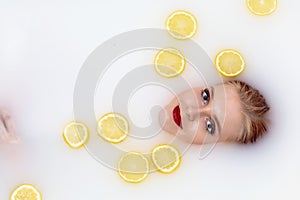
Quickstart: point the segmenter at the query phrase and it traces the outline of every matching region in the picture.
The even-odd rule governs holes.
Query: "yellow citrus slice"
[[[215,60],[215,66],[218,72],[224,76],[227,77],[234,77],[242,73],[245,67],[245,63],[244,59],[241,54],[237,51],[232,49],[226,49],[221,51],[216,55]]]
[[[177,149],[177,148],[171,145],[166,144],[162,144],[157,146],[152,150],[151,155],[152,162],[159,172],[166,173],[170,173],[176,170],[179,166],[181,162],[181,157],[180,153]]]
[[[166,21],[166,28],[170,35],[176,39],[185,40],[183,39],[188,39],[192,37],[196,34],[197,30],[197,19],[190,13],[186,11],[180,10],[178,10],[169,15]]]
[[[89,130],[87,126],[83,123],[78,121],[70,121],[65,127],[63,131],[63,137],[66,143],[72,148],[79,148],[81,147],[88,141],[89,137]]]
[[[98,120],[98,130],[97,128],[98,135],[106,141],[112,143],[117,143],[121,142],[128,136],[129,130],[129,124],[125,116],[124,116],[119,113],[112,112],[104,115]]]
[[[176,49],[172,48],[166,48],[161,50],[156,54],[154,62],[154,67],[157,73],[162,76],[166,78],[172,78],[180,75],[184,70],[186,65],[186,61],[184,57],[181,53],[181,52]]]
[[[138,183],[142,181],[148,176],[149,172],[149,164],[148,160],[142,153],[136,152],[128,152],[122,156],[118,163],[118,171],[121,178],[125,181],[131,183]]]
[[[28,184],[23,184],[21,185],[20,185],[13,190],[10,196],[10,200],[41,200],[42,198],[42,196],[40,192],[34,185]]]
[[[248,8],[252,13],[256,15],[263,16],[268,15],[272,13],[276,10],[277,6],[277,0],[247,0],[247,6]]]

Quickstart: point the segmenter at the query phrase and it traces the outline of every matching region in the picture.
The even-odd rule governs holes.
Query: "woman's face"
[[[242,109],[239,96],[236,90],[231,86],[222,84],[211,87],[199,87],[188,90],[181,93],[172,99],[164,108],[160,113],[160,124],[163,130],[175,135],[185,141],[198,144],[208,143],[214,141],[222,142],[223,141],[236,139],[240,135],[242,128]]]

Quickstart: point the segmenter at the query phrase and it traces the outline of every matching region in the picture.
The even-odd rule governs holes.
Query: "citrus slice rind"
[[[111,112],[106,114],[99,118],[97,132],[100,137],[106,141],[112,143],[119,143],[125,140],[127,137],[129,133],[129,123],[126,118],[126,117],[119,113],[113,112]]]
[[[238,51],[231,49],[226,49],[221,51],[216,55],[215,60],[215,66],[217,71],[222,75],[226,77],[233,77],[237,76],[243,72],[245,67],[245,62],[243,57]]]
[[[246,0],[247,6],[251,13],[252,13],[259,16],[264,16],[272,14],[277,8],[278,3],[277,0]]]
[[[10,199],[11,200],[41,200],[42,198],[41,192],[33,185],[31,184],[23,184],[18,186],[11,192]]]
[[[154,62],[154,67],[156,72],[161,76],[167,78],[173,78],[178,76],[184,72],[186,64],[186,61],[182,53],[178,50],[174,48],[165,48],[158,51],[158,52],[155,57]]]
[[[166,26],[166,29],[170,35],[176,39],[180,40],[184,40],[188,39],[192,37],[196,34],[198,25],[197,20],[194,15],[186,11],[181,10],[177,10],[169,15],[167,18],[165,26]]]
[[[63,136],[64,140],[69,147],[74,148],[79,148],[83,146],[88,141],[89,137],[89,130],[87,126],[83,123],[78,121],[70,121],[65,127],[63,131]]]
[[[141,153],[137,152],[128,152],[122,156],[118,163],[118,172],[120,177],[125,181],[129,183],[138,183],[142,181],[148,176],[149,172],[149,162],[147,158]]]
[[[163,144],[155,146],[151,152],[151,159],[155,167],[159,172],[164,173],[170,173],[175,171],[179,166],[181,162],[181,156],[179,150],[175,147],[171,145],[167,144]]]

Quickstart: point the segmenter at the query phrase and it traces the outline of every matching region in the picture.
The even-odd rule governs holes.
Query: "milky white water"
[[[0,199],[7,199],[12,189],[20,183],[33,183],[40,189],[45,199],[139,199],[159,199],[163,196],[172,199],[198,199],[299,199],[298,187],[300,178],[299,135],[298,125],[300,109],[298,105],[300,97],[298,70],[299,66],[298,53],[300,28],[298,24],[300,3],[295,0],[279,1],[279,8],[273,15],[266,17],[253,16],[247,9],[244,2],[231,0],[225,1],[216,0],[206,1],[181,1],[167,0],[135,1],[129,3],[114,1],[107,2],[89,1],[82,3],[71,1],[50,1],[43,3],[36,1],[0,3],[0,106],[6,107],[14,117],[17,131],[22,143],[18,145],[0,145]],[[205,159],[199,160],[200,146],[191,146],[184,155],[181,166],[174,174],[166,175],[153,173],[141,184],[133,185],[123,182],[115,172],[101,164],[83,148],[75,151],[66,146],[61,135],[64,125],[73,118],[73,93],[77,75],[83,63],[90,53],[103,42],[120,33],[140,28],[163,28],[166,15],[177,9],[188,10],[196,16],[199,22],[199,31],[194,40],[204,48],[211,60],[220,49],[233,48],[238,50],[243,54],[247,65],[244,73],[239,78],[257,87],[266,98],[271,108],[269,116],[272,122],[268,134],[254,145],[218,144]],[[110,97],[113,85],[127,71],[139,65],[150,64],[156,51],[146,51],[131,54],[117,61],[112,67],[125,66],[122,70],[112,69],[103,82],[103,87],[99,86],[95,92],[95,114],[97,118],[109,110]],[[165,102],[173,94],[156,86],[148,86],[136,91],[129,103],[129,114],[133,123],[146,127],[151,121],[149,111],[153,105]],[[119,147],[148,152],[155,143],[168,141],[171,136],[161,134],[146,141],[127,141]],[[197,79],[188,68],[186,72],[194,84]]]

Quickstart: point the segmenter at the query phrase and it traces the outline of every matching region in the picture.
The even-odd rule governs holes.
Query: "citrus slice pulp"
[[[148,176],[149,172],[149,164],[148,160],[142,153],[136,152],[128,152],[122,156],[118,163],[118,171],[121,178],[125,181],[131,183],[138,183],[142,181]]]
[[[234,77],[242,73],[245,67],[245,63],[244,59],[241,54],[237,51],[232,49],[226,49],[221,51],[216,55],[215,60],[215,66],[218,72],[222,75],[226,77]]]
[[[81,147],[88,141],[89,137],[89,130],[87,126],[83,123],[78,121],[70,121],[65,127],[63,133],[63,137],[66,143],[72,148],[79,148]]]
[[[181,156],[179,150],[175,147],[171,145],[167,144],[160,144],[153,148],[153,149],[151,153],[151,158],[154,165],[160,173],[170,173],[176,170],[179,166],[181,162]]]
[[[106,141],[112,143],[119,143],[123,141],[128,136],[129,130],[129,123],[126,118],[126,117],[119,113],[114,112],[110,112],[102,116],[98,121],[98,130],[97,128],[98,135]]]
[[[256,15],[263,16],[268,15],[272,13],[276,10],[277,6],[277,0],[247,0],[247,6],[248,8],[252,13]]]
[[[186,65],[186,61],[184,57],[181,53],[181,52],[176,49],[172,48],[166,48],[161,50],[156,54],[154,62],[154,67],[157,73],[162,76],[166,78],[171,78],[181,75],[184,70]]]
[[[13,190],[10,196],[10,200],[41,200],[42,198],[42,196],[40,192],[34,185],[28,184],[23,184],[21,185],[20,185]]]
[[[193,14],[190,13],[186,11],[180,10],[173,12],[172,14],[167,17],[166,24],[166,28],[169,34],[176,39],[183,40],[188,39],[192,37],[196,34],[197,30],[197,21]]]

